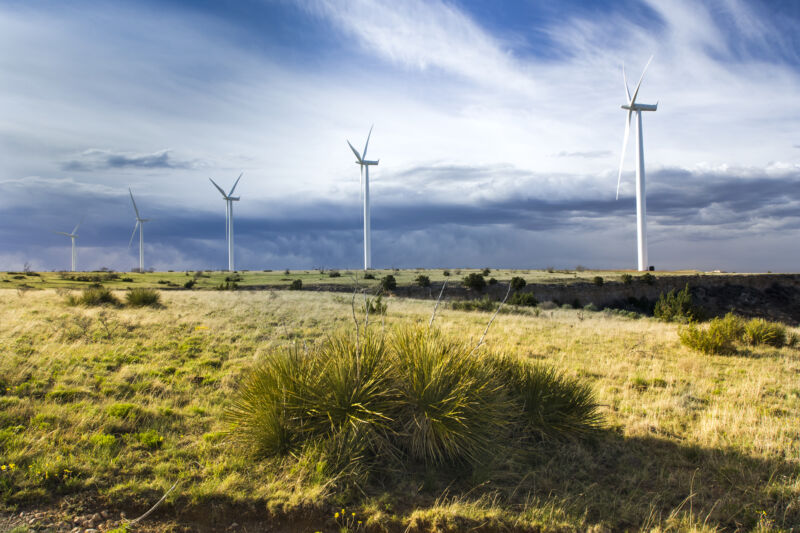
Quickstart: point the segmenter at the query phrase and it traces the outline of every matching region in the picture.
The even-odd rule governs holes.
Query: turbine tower
[[[372,268],[371,257],[371,239],[370,216],[369,189],[369,166],[375,166],[379,164],[379,160],[366,160],[367,150],[372,130],[374,125],[370,128],[363,152],[363,158],[348,140],[347,142],[356,157],[356,164],[360,164],[361,176],[361,187],[363,198],[364,244],[364,270],[368,270]]]
[[[55,233],[63,235],[70,237],[71,241],[71,270],[72,272],[76,271],[77,258],[76,239],[78,236],[77,231],[83,220],[81,220],[75,227],[71,233],[59,232],[55,232]]]
[[[237,185],[243,174],[242,171],[228,194],[226,194],[222,188],[213,181],[213,179],[209,178],[211,182],[222,195],[224,200],[226,201],[226,236],[228,248],[228,271],[234,271],[234,242],[233,219],[233,202],[241,200],[239,199],[241,198],[232,196]]]
[[[136,217],[136,222],[129,243],[129,249],[138,228],[139,231],[139,272],[144,272],[144,264],[143,241],[143,223],[150,220],[141,218],[130,187],[129,191]]]
[[[636,112],[637,126],[636,186],[637,204],[637,234],[638,256],[638,271],[648,270],[648,258],[646,226],[646,196],[642,120],[641,111],[657,111],[658,102],[654,105],[637,103],[636,100],[643,77],[654,56],[651,56],[644,69],[632,97],[629,90],[624,68],[622,69],[627,99],[627,104],[620,107],[627,110],[627,115],[618,178],[617,195],[618,199],[625,154],[630,131],[630,123],[633,113]]]

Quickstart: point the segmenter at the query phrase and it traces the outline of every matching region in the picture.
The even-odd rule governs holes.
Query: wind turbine
[[[76,271],[77,258],[76,241],[77,236],[77,231],[79,227],[83,221],[83,218],[75,227],[71,233],[59,232],[55,232],[55,233],[67,236],[71,238],[71,270],[72,272]]]
[[[241,198],[232,196],[235,189],[244,172],[242,172],[235,182],[229,193],[226,194],[222,188],[213,181],[213,179],[209,178],[211,182],[222,195],[226,203],[226,236],[228,247],[228,271],[234,271],[234,243],[233,220],[233,204],[232,202],[241,200],[239,199]]]
[[[143,223],[150,220],[141,218],[130,187],[129,192],[136,215],[136,222],[129,243],[129,249],[138,228],[139,231],[139,272],[144,272],[143,236]]]
[[[374,125],[370,128],[363,152],[363,158],[348,140],[347,142],[356,157],[356,164],[360,164],[361,176],[361,183],[363,198],[364,239],[364,270],[368,270],[372,268],[371,257],[371,240],[370,217],[369,190],[369,166],[375,166],[379,164],[379,160],[366,160],[367,150],[372,130]]]
[[[617,192],[618,198],[624,159],[630,131],[630,123],[633,113],[636,112],[637,124],[636,188],[637,202],[637,234],[638,256],[638,271],[644,271],[648,269],[648,264],[646,224],[646,196],[642,120],[641,111],[657,111],[658,102],[654,105],[637,103],[636,100],[643,77],[654,56],[651,56],[644,69],[632,97],[630,93],[623,64],[623,78],[628,102],[620,107],[627,110],[627,116],[619,170]]]

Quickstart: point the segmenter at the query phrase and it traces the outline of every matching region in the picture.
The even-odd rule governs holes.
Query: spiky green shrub
[[[133,288],[126,293],[126,302],[129,306],[138,307],[150,306],[155,307],[161,304],[159,292],[153,289],[143,288]]]
[[[501,379],[512,390],[512,397],[520,404],[525,432],[543,437],[563,439],[589,435],[600,427],[602,418],[591,387],[586,383],[569,377],[551,368],[522,359],[505,357],[489,360],[491,371],[499,373]]]
[[[702,319],[702,311],[693,303],[688,283],[685,288],[679,291],[673,289],[666,293],[661,293],[654,307],[654,316],[658,319],[667,322],[675,322],[686,323]]]
[[[528,292],[526,293],[514,293],[509,300],[509,304],[513,305],[522,306],[535,307],[538,303],[537,299],[534,297],[533,293]]]
[[[767,321],[761,318],[754,318],[744,324],[742,336],[742,340],[746,343],[752,346],[761,345],[767,345],[780,348],[786,344],[787,338],[787,332],[785,327],[781,324]]]
[[[493,449],[499,436],[509,429],[509,401],[502,387],[479,358],[473,356],[471,347],[461,342],[447,338],[437,331],[409,327],[399,330],[393,338],[393,346],[396,358],[399,395],[401,407],[398,423],[401,445],[413,458],[432,464],[459,462],[478,462]]]
[[[71,305],[100,306],[103,305],[120,305],[119,301],[110,290],[100,285],[86,287],[78,298],[74,297],[72,294],[67,297],[67,303]]]

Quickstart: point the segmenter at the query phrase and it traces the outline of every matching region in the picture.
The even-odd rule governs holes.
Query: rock
[[[108,519],[112,516],[111,515],[108,511],[104,510],[100,512],[100,516],[101,515],[103,519]]]
[[[93,522],[98,522],[101,520],[101,516],[99,513],[95,513],[91,515],[90,520]]]
[[[84,530],[84,533],[99,533],[97,529],[92,528],[88,528]]]

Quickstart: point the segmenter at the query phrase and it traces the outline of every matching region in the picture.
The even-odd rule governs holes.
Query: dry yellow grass
[[[0,472],[0,496],[4,506],[53,501],[65,493],[99,493],[112,504],[152,502],[178,478],[185,481],[169,500],[191,506],[213,501],[231,504],[252,503],[279,515],[294,515],[301,509],[325,510],[340,497],[311,475],[289,473],[276,461],[255,461],[226,443],[222,413],[243,372],[277,347],[294,342],[313,342],[334,329],[352,325],[351,298],[343,294],[300,292],[163,292],[164,309],[69,308],[53,290],[26,292],[0,291],[0,465],[16,464],[15,472]],[[430,490],[398,484],[396,495],[367,494],[356,504],[372,525],[455,531],[465,524],[492,524],[496,527],[591,528],[670,530],[753,529],[776,530],[800,527],[800,354],[796,348],[754,348],[735,356],[704,356],[679,344],[675,326],[648,319],[635,320],[594,312],[556,309],[533,315],[500,314],[486,338],[486,350],[538,359],[591,382],[603,407],[607,429],[594,444],[545,445],[531,451],[530,470],[487,479],[462,480],[457,488],[433,483]],[[455,311],[442,306],[435,319],[444,332],[478,341],[490,314]],[[390,299],[385,323],[373,316],[371,327],[388,327],[404,321],[428,321],[434,302]],[[119,404],[132,404],[138,416],[124,418],[114,414]],[[164,439],[151,445],[140,435],[149,431]],[[97,435],[115,435],[111,446]]]

